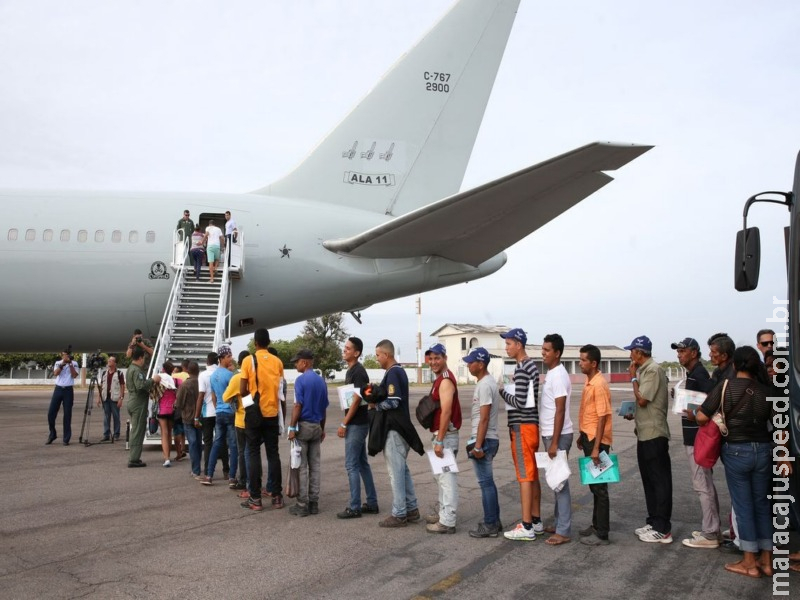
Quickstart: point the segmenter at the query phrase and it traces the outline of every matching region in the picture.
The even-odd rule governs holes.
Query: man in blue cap
[[[668,444],[670,435],[667,419],[668,402],[667,381],[665,373],[652,358],[652,344],[648,336],[638,336],[625,349],[630,351],[631,363],[629,368],[636,404],[635,413],[624,418],[635,420],[637,440],[637,457],[644,490],[648,515],[645,526],[636,529],[635,533],[642,542],[669,544],[673,541],[671,534],[672,490],[671,464]]]

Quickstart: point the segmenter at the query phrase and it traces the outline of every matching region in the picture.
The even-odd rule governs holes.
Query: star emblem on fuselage
[[[278,249],[281,254],[281,258],[290,258],[290,252],[293,250],[289,248],[284,244],[283,248]]]

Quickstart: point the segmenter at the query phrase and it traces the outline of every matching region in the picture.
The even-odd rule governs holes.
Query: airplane
[[[385,75],[358,104],[293,171],[269,185],[245,194],[36,191],[1,190],[5,231],[0,232],[0,250],[7,283],[0,288],[0,351],[48,351],[71,344],[85,348],[117,348],[139,327],[152,339],[159,333],[174,280],[175,223],[186,208],[196,222],[223,221],[223,211],[230,210],[241,227],[242,278],[230,282],[229,337],[251,334],[258,327],[274,328],[332,312],[351,312],[355,315],[376,303],[490,276],[506,264],[505,250],[613,180],[608,174],[647,152],[651,145],[594,142],[464,192],[459,190],[518,8],[519,0],[460,0]],[[153,215],[175,215],[175,219],[154,219]]]

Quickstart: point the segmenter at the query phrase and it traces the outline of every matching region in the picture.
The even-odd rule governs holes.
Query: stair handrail
[[[183,255],[179,260],[173,260],[174,278],[159,330],[153,350],[153,355],[155,359],[151,361],[147,375],[150,378],[160,367],[166,359],[170,341],[170,335],[177,310],[178,304],[177,300],[182,293],[185,281],[183,275],[189,248],[187,240],[183,240],[183,234],[182,230],[176,230],[173,235],[173,259],[174,259],[180,242],[183,244]]]
[[[230,248],[226,248],[225,252],[220,258],[222,275],[215,326],[214,349],[215,351],[221,344],[226,343],[230,340],[229,330],[226,326],[226,316],[228,312],[229,296],[228,292],[230,284],[229,269],[227,265],[227,253],[230,252]]]

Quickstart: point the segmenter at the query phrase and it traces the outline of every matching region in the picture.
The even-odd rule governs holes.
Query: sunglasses
[[[762,342],[759,342],[760,345],[765,346],[774,346],[774,341],[766,341]]]

